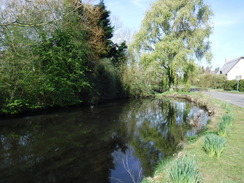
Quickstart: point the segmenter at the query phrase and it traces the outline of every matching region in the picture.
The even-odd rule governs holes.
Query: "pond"
[[[194,135],[205,128],[208,118],[207,113],[198,107],[184,101],[144,99],[145,100],[121,100],[95,106],[78,108],[70,110],[15,119],[0,120],[0,183],[25,182],[37,183],[56,182],[109,183],[133,183],[140,182],[144,176],[151,176],[157,164],[163,159],[173,155],[179,148],[179,143],[184,142],[187,136]]]

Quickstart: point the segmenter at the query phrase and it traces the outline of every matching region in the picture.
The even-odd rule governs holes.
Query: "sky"
[[[212,20],[214,28],[213,33],[210,38],[210,40],[212,43],[212,48],[213,58],[211,64],[212,68],[222,67],[225,63],[225,59],[231,60],[239,57],[244,56],[244,0],[205,0],[205,3],[210,5],[214,13]],[[107,9],[111,11],[111,17],[115,17],[120,21],[123,26],[129,28],[133,33],[139,30],[141,23],[146,12],[149,9],[151,4],[157,0],[104,0]],[[203,63],[201,63],[206,66],[208,64]]]

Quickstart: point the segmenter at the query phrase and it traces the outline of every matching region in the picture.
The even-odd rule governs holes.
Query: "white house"
[[[218,73],[221,74],[223,74],[227,76],[227,80],[233,80],[240,79],[244,79],[244,57],[239,57],[239,58],[232,60],[226,61],[224,65],[219,71]]]

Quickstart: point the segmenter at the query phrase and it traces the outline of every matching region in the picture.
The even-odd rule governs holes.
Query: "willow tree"
[[[210,44],[209,38],[212,29],[210,20],[212,12],[209,6],[205,4],[203,0],[157,0],[151,7],[151,8],[146,14],[142,23],[142,25],[138,33],[136,34],[134,42],[132,46],[140,54],[140,65],[146,68],[154,66],[154,72],[157,72],[160,77],[166,80],[169,88],[173,88],[177,77],[181,77],[185,79],[189,76],[189,73],[193,70],[196,60],[200,60],[205,57],[207,61],[211,61]]]

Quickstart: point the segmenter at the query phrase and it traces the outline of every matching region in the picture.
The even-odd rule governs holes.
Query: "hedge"
[[[235,80],[226,80],[224,83],[224,90],[229,91],[233,90],[237,90],[237,81]],[[238,91],[240,91],[244,92],[244,79],[242,80],[240,80],[239,83],[239,87]]]
[[[239,87],[239,91],[240,91],[244,92],[244,79],[242,80],[240,80]]]
[[[210,88],[217,89],[224,88],[225,82],[226,80],[226,76],[223,75],[219,75],[210,73],[207,73],[199,75],[197,79],[193,84],[196,86],[203,88]]]

